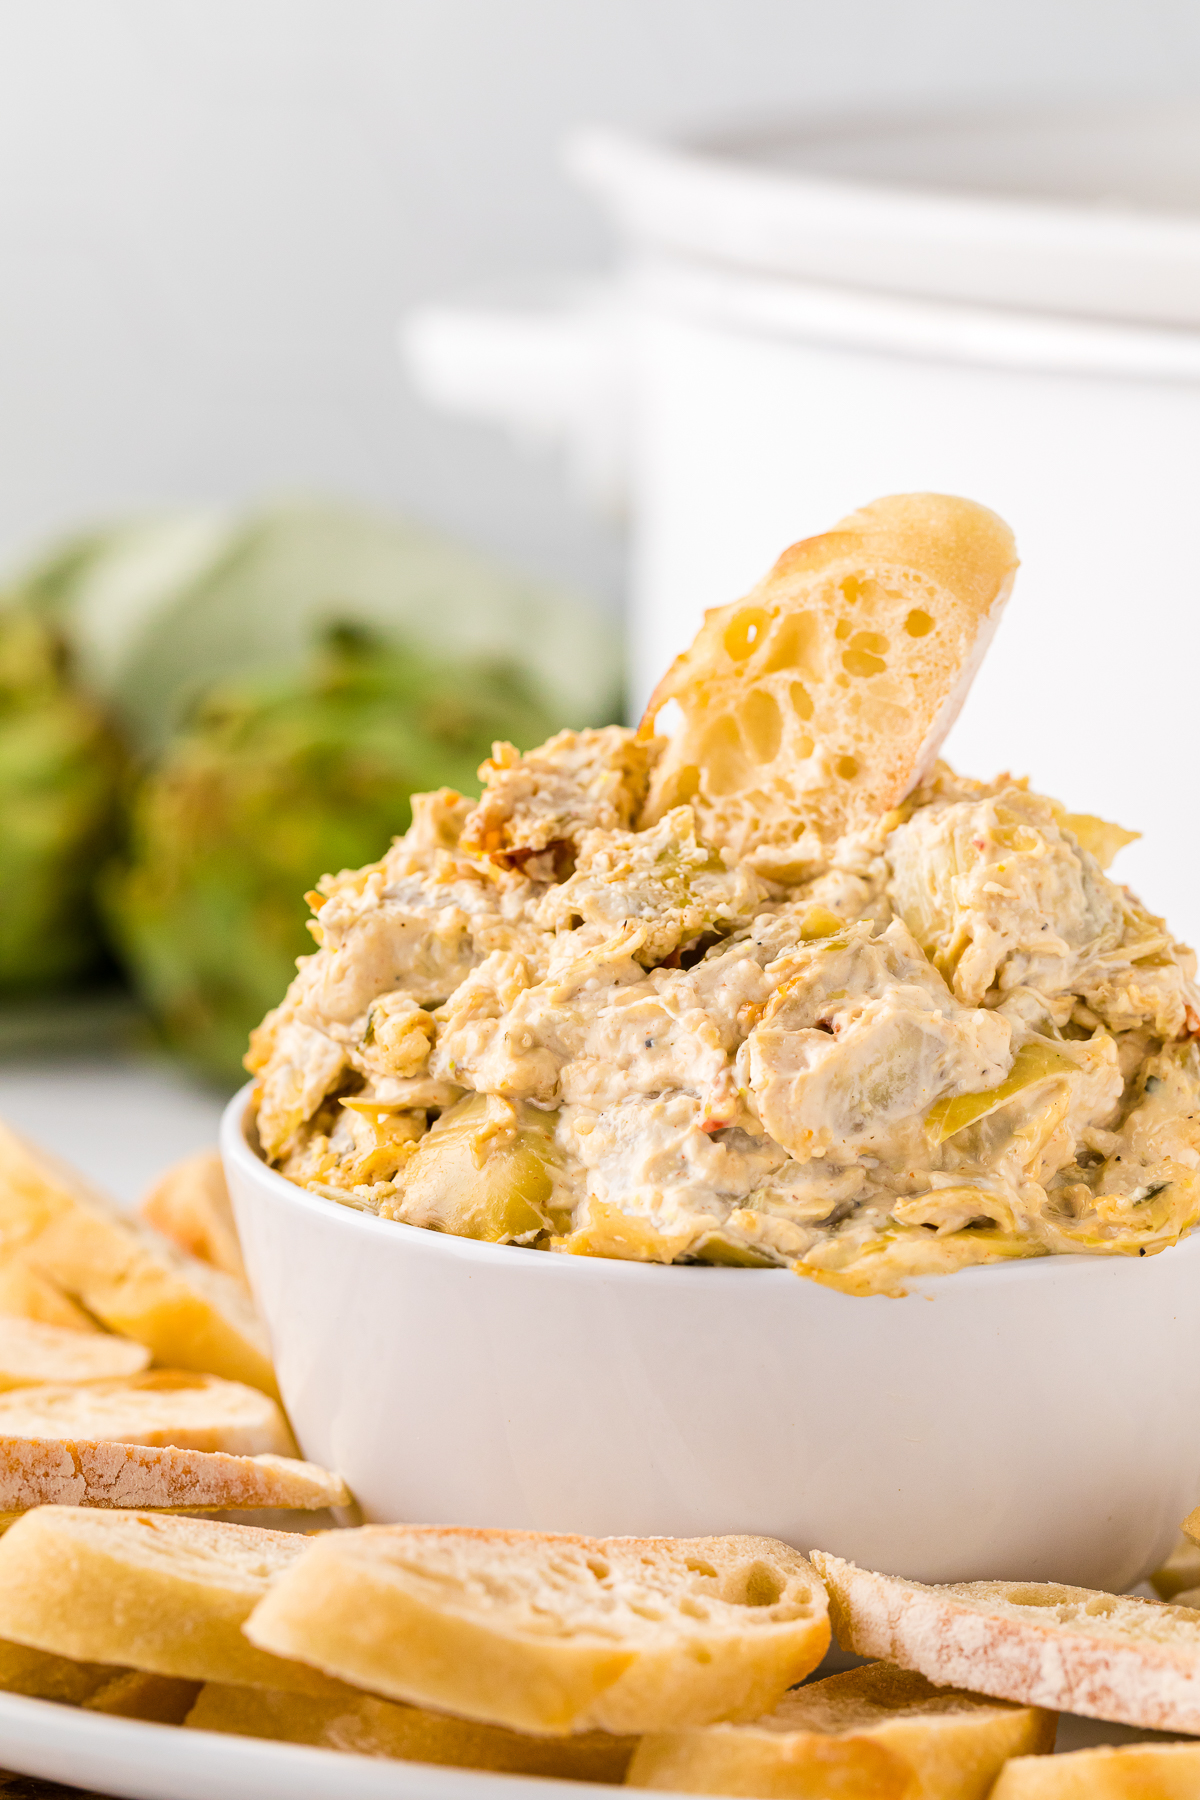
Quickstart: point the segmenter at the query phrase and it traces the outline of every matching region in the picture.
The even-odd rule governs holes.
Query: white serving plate
[[[0,1760],[8,1771],[74,1785],[127,1800],[574,1800],[597,1799],[600,1790],[594,1784],[439,1767],[200,1731],[181,1736],[180,1728],[94,1714],[47,1701],[0,1693]],[[1059,1728],[1059,1752],[1161,1737],[1063,1714]]]

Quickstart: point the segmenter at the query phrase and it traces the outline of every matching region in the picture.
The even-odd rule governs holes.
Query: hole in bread
[[[847,576],[840,585],[842,593],[847,603],[852,605],[857,603],[862,592],[862,585],[857,577]]]
[[[756,676],[788,669],[800,669],[819,681],[822,668],[819,632],[815,615],[806,612],[784,614],[779,618],[765,644],[761,658],[756,665]]]
[[[646,1603],[630,1599],[628,1603],[630,1610],[640,1617],[652,1622],[662,1622],[665,1616],[662,1610]]]
[[[883,672],[887,666],[885,660],[864,650],[851,648],[843,653],[842,664],[847,673],[855,677],[869,677]]]
[[[1088,1616],[1109,1616],[1118,1609],[1119,1602],[1117,1596],[1109,1594],[1101,1594],[1095,1596],[1087,1602],[1083,1609],[1084,1614]]]
[[[768,690],[757,688],[748,693],[739,710],[739,721],[753,757],[759,764],[773,761],[778,753],[782,735],[782,720],[778,706],[773,696]]]
[[[859,773],[859,766],[855,758],[850,755],[843,755],[837,758],[834,766],[836,774],[846,780],[851,780]]]
[[[725,629],[723,642],[728,655],[735,661],[745,661],[761,643],[768,624],[768,616],[762,608],[745,608],[735,614]]]
[[[846,619],[842,619],[838,621],[835,630],[835,636],[837,640],[842,641],[848,640],[851,636],[853,629],[852,623]]]
[[[909,612],[904,624],[904,629],[911,637],[918,638],[925,636],[934,629],[934,619],[922,609],[915,608]]]
[[[813,717],[813,703],[811,698],[802,683],[797,681],[790,684],[789,695],[792,707],[798,717],[806,722]]]
[[[1067,1596],[1063,1589],[1053,1584],[1042,1586],[1015,1586],[1006,1592],[1005,1597],[1009,1603],[1019,1606],[1044,1607],[1057,1607]]]
[[[807,734],[801,734],[796,744],[796,756],[802,760],[811,756],[815,747],[813,738]]]
[[[707,1621],[710,1616],[709,1609],[697,1599],[689,1595],[683,1595],[678,1602],[678,1609],[682,1614],[700,1621]]]
[[[750,771],[736,723],[729,715],[723,715],[710,726],[704,737],[700,759],[707,776],[707,789],[712,795],[719,797],[734,793],[746,785]]]
[[[588,1557],[587,1566],[592,1575],[599,1581],[603,1582],[609,1578],[611,1574],[610,1565],[603,1559],[599,1557]]]
[[[686,1564],[687,1571],[712,1579],[717,1579],[717,1571],[709,1562],[701,1560],[693,1560],[689,1559]]]
[[[755,1562],[745,1573],[744,1605],[753,1606],[772,1606],[782,1598],[783,1586],[777,1574],[761,1562]]]
[[[698,767],[689,764],[683,766],[672,774],[664,785],[663,803],[668,808],[689,803],[698,793],[700,785],[700,773]]]
[[[712,1662],[712,1652],[702,1644],[689,1644],[688,1653],[697,1663],[707,1664]]]

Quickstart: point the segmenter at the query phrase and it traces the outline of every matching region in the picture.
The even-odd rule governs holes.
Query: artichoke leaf
[[[1018,1049],[1008,1076],[996,1087],[978,1092],[946,1097],[936,1102],[926,1115],[925,1128],[931,1143],[938,1145],[1006,1103],[1027,1087],[1046,1079],[1074,1074],[1079,1066],[1046,1040],[1033,1040]]]
[[[472,1092],[442,1114],[419,1144],[404,1173],[403,1200],[388,1210],[399,1221],[489,1242],[510,1241],[566,1225],[565,1178],[553,1137],[555,1116],[525,1103]]]

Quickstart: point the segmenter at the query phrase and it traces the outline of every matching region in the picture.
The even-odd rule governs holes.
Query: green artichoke
[[[107,920],[133,981],[171,1044],[202,1070],[222,1081],[237,1080],[249,1030],[282,995],[294,971],[296,957],[312,950],[303,895],[322,874],[376,860],[410,821],[409,794],[445,784],[477,792],[476,768],[498,737],[529,748],[558,723],[517,669],[495,658],[445,663],[352,626],[331,629],[308,672],[216,687],[142,782],[133,802],[128,857],[108,872],[104,887]]]
[[[92,891],[97,868],[114,848],[122,754],[116,735],[95,703],[74,685],[63,640],[50,624],[22,607],[0,607],[0,993],[11,995],[73,981],[92,972],[102,955]]]

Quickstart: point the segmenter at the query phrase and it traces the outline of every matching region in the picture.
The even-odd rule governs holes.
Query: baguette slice
[[[247,1285],[246,1271],[220,1155],[214,1150],[189,1157],[166,1171],[143,1201],[139,1211],[148,1224],[189,1254]]]
[[[214,1680],[321,1694],[330,1684],[310,1668],[267,1654],[246,1641],[240,1626],[274,1580],[307,1551],[312,1541],[302,1536],[152,1512],[119,1512],[88,1508],[41,1507],[27,1513],[0,1538],[0,1637],[57,1655],[198,1681]]]
[[[513,1531],[372,1525],[316,1539],[306,1557],[273,1588],[245,1626],[248,1638],[263,1649],[302,1658],[334,1675],[392,1698],[519,1730],[553,1735],[594,1728],[621,1735],[730,1718],[755,1718],[819,1663],[829,1640],[825,1595],[809,1564],[787,1545],[766,1538],[594,1539]]]
[[[1186,1607],[1053,1584],[988,1581],[929,1586],[864,1570],[830,1555],[815,1551],[811,1556],[827,1587],[834,1630],[841,1647],[917,1670],[933,1681],[1021,1702],[1143,1728],[1200,1733],[1200,1616]]]
[[[42,1698],[78,1706],[126,1671],[112,1665],[80,1661],[0,1639],[0,1690],[30,1697]]]
[[[636,1740],[592,1731],[565,1738],[538,1737],[380,1699],[346,1686],[339,1698],[322,1698],[207,1683],[184,1723],[191,1728],[304,1744],[363,1755],[561,1779],[618,1783],[623,1780]]]
[[[74,1172],[0,1125],[0,1242],[21,1252],[27,1262],[111,1329],[146,1345],[156,1360],[169,1366],[222,1375],[278,1396],[265,1333],[242,1286],[232,1278],[178,1251],[175,1246],[126,1216]]]
[[[991,1800],[1195,1800],[1200,1793],[1200,1744],[1156,1743],[1079,1750],[1047,1759],[1018,1757],[1003,1769],[992,1792]]]
[[[87,1383],[136,1375],[147,1367],[151,1353],[143,1344],[104,1332],[85,1332],[23,1318],[0,1316],[0,1391],[53,1383]]]
[[[99,1441],[174,1447],[247,1456],[262,1454],[293,1455],[296,1447],[279,1406],[261,1390],[213,1376],[166,1369],[152,1369],[126,1380],[92,1383],[85,1386],[46,1385],[0,1393],[0,1437]]]
[[[647,736],[668,700],[677,703],[683,717],[656,769],[642,823],[653,823],[674,806],[691,802],[707,841],[753,859],[765,874],[792,880],[842,832],[864,828],[892,808],[931,770],[994,632],[1018,566],[1012,534],[1000,518],[972,502],[938,494],[908,494],[879,500],[842,520],[832,531],[791,546],[757,587],[741,601],[709,612],[692,646],[678,658],[652,697],[641,726]]]
[[[748,1725],[720,1724],[697,1730],[648,1734],[641,1739],[627,1776],[628,1785],[681,1792],[755,1796],[796,1796],[798,1800],[833,1792],[841,1800],[887,1800],[893,1796],[920,1795],[922,1800],[984,1800],[1005,1760],[1017,1754],[1040,1755],[1053,1749],[1057,1722],[1054,1714],[945,1688],[934,1688],[922,1675],[875,1663],[804,1686],[786,1696],[774,1712]]]
[[[124,1509],[233,1509],[288,1508],[312,1510],[351,1504],[350,1492],[340,1477],[316,1465],[275,1455],[242,1456],[163,1446],[155,1447],[116,1442],[0,1437],[0,1517],[45,1505],[84,1506]]]
[[[1161,1599],[1180,1603],[1177,1596],[1200,1586],[1200,1546],[1186,1538],[1181,1538],[1168,1560],[1149,1577],[1150,1582]],[[1198,1514],[1193,1512],[1189,1521],[1197,1520]]]
[[[23,1318],[89,1334],[99,1334],[103,1328],[18,1251],[0,1255],[0,1316]]]
[[[201,1683],[135,1670],[125,1670],[113,1675],[111,1679],[82,1702],[83,1709],[116,1716],[181,1726],[201,1690]]]

